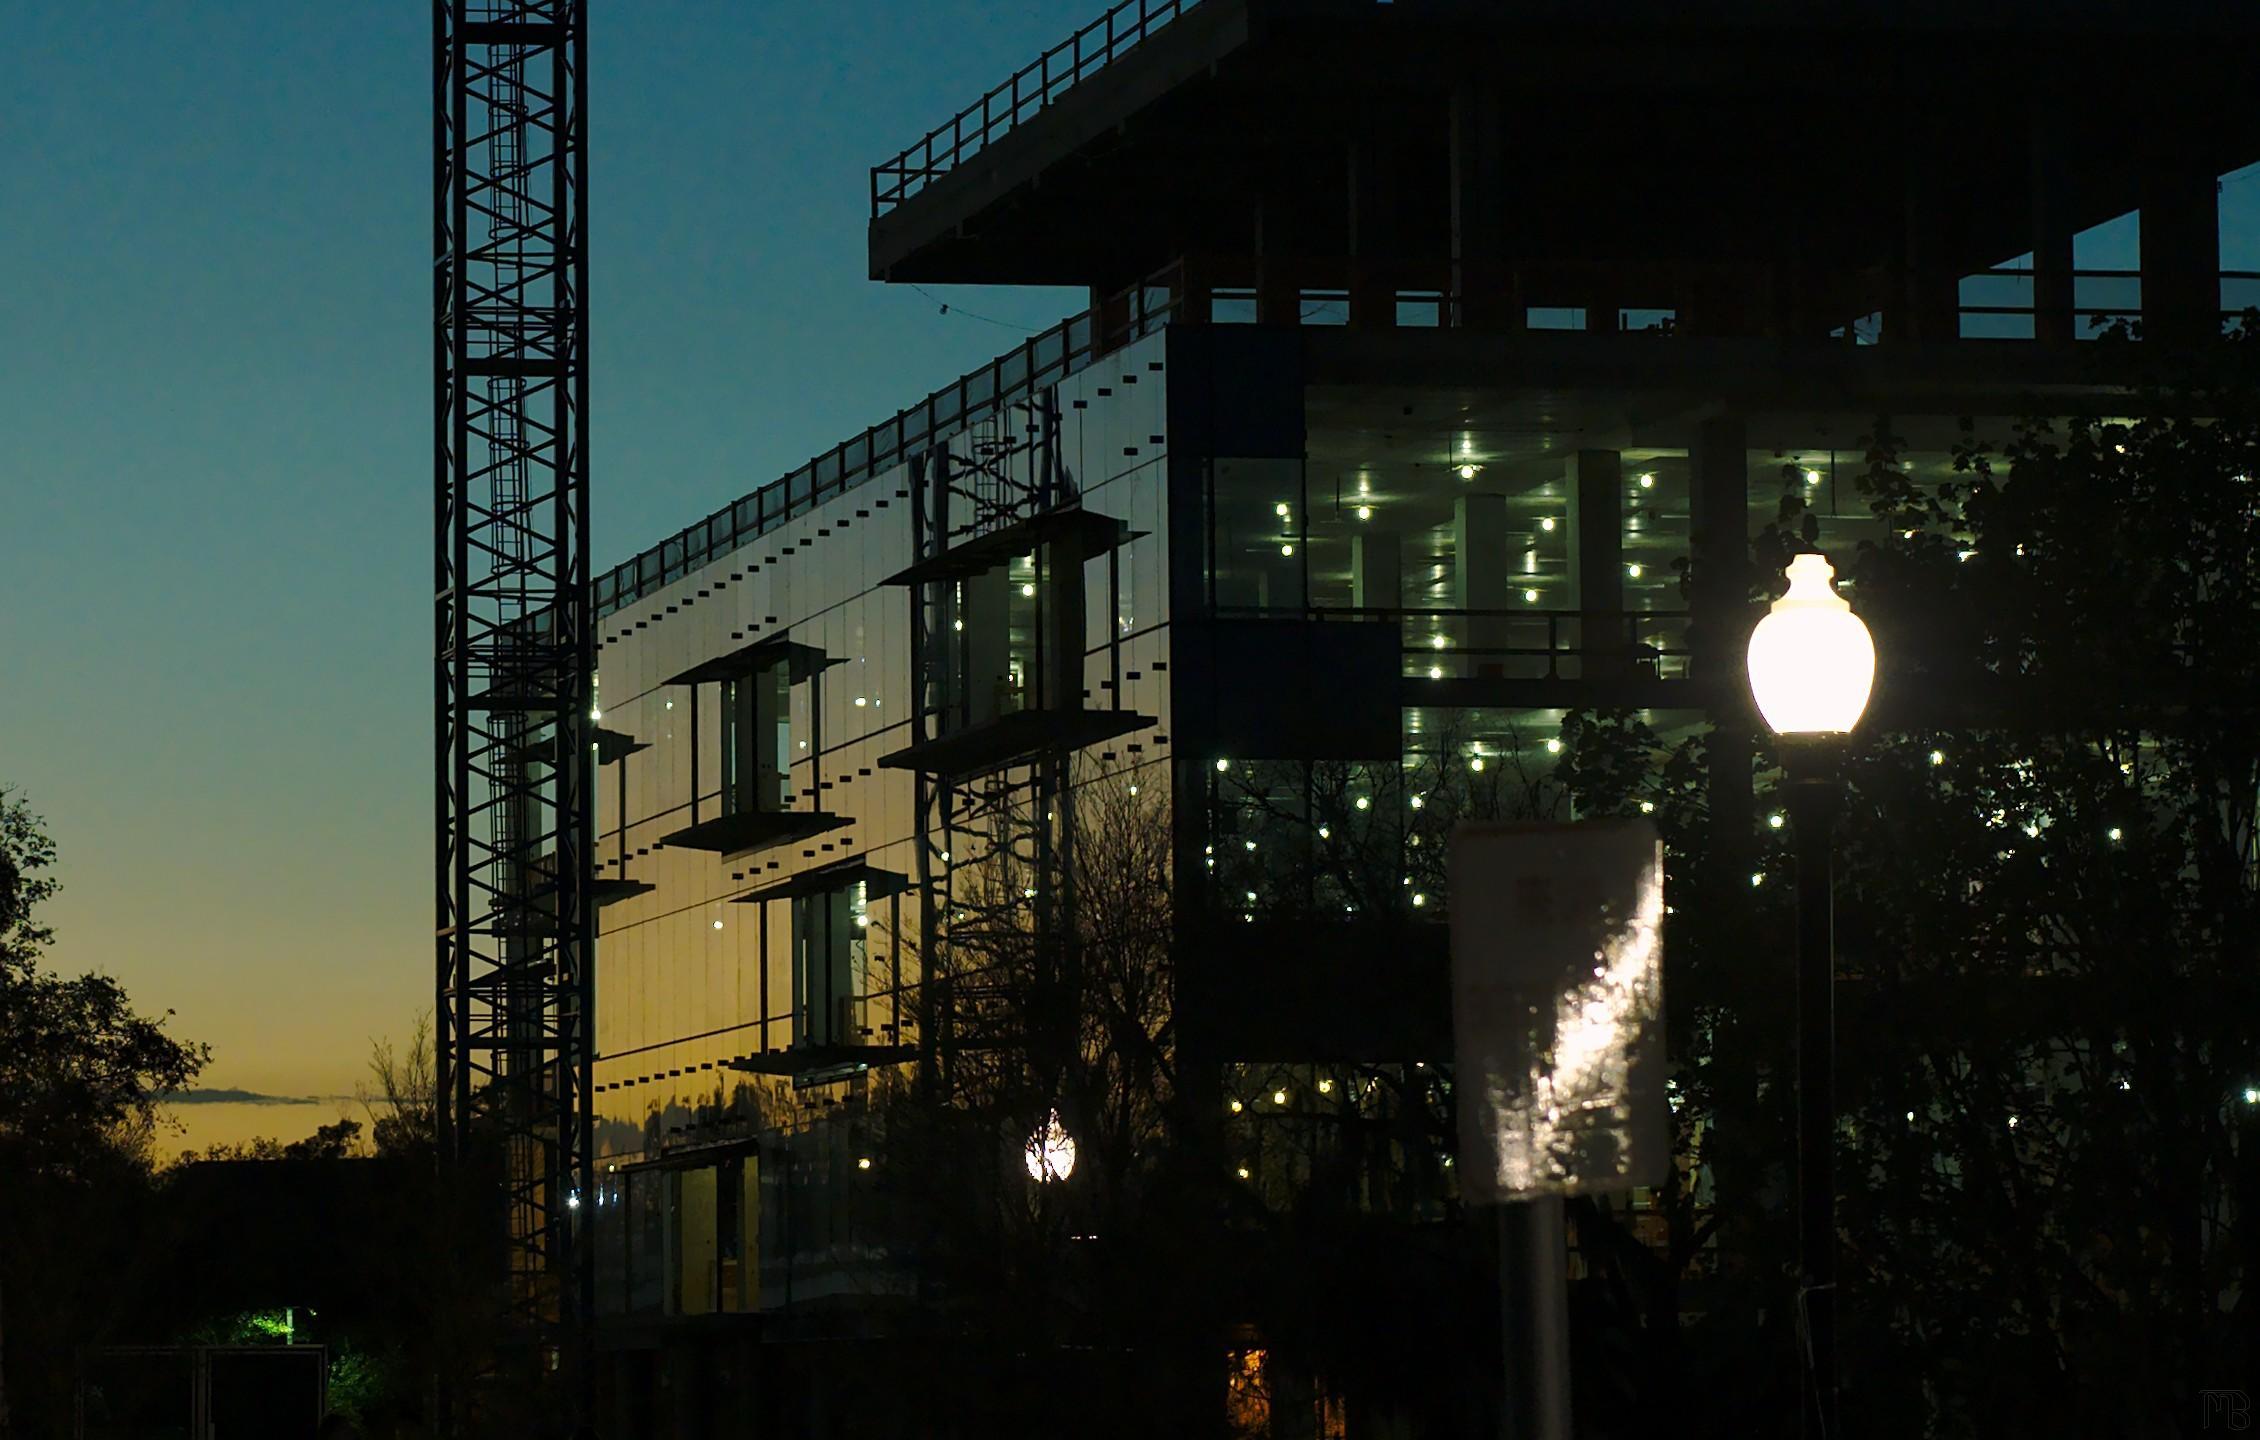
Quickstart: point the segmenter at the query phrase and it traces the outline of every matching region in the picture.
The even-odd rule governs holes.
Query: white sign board
[[[1496,1203],[1543,1196],[1616,1191],[1663,1182],[1671,1161],[1665,1071],[1661,928],[1664,911],[1662,846],[1649,822],[1611,820],[1565,825],[1463,825],[1454,832],[1449,860],[1455,1062],[1461,1186],[1470,1203]]]

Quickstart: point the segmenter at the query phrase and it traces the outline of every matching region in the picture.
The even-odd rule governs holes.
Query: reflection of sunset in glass
[[[1452,840],[1453,980],[1460,1108],[1461,1183],[1486,1201],[1625,1190],[1646,1183],[1668,1162],[1669,1142],[1664,1129],[1662,923],[1665,912],[1661,848],[1652,825],[1640,819],[1569,824],[1462,826]]]
[[[1614,1141],[1596,1146],[1596,1134],[1624,1131],[1631,1123],[1633,1031],[1661,1023],[1660,927],[1663,911],[1662,872],[1655,866],[1644,874],[1637,906],[1622,922],[1601,921],[1609,929],[1594,955],[1593,978],[1562,995],[1555,1008],[1552,1047],[1536,1050],[1521,1101],[1498,1098],[1502,1113],[1516,1113],[1528,1123],[1521,1133],[1501,1136],[1500,1182],[1510,1190],[1525,1191],[1559,1183],[1573,1158],[1614,1151],[1622,1160],[1630,1148]]]

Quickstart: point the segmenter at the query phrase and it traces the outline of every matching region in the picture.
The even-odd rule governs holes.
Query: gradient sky
[[[11,8],[0,65],[0,773],[46,815],[62,851],[58,965],[107,969],[216,1053],[206,1085],[274,1095],[347,1095],[363,1074],[370,1036],[402,1036],[431,999],[429,155],[428,7],[243,0],[82,5],[50,0]],[[1100,10],[1102,0],[837,0],[820,6],[740,0],[595,0],[591,89],[592,466],[597,564],[611,565],[1011,345],[1018,334],[864,278],[865,171]],[[337,1106],[195,1106],[189,1140],[303,1134]],[[1068,291],[1003,291],[944,296],[1031,330],[1081,306]],[[2226,192],[2228,265],[2260,268],[2260,183]],[[2087,264],[2132,263],[2116,242],[2082,255]]]
[[[429,6],[256,1],[69,4],[11,6],[0,69],[0,781],[20,787],[61,845],[57,965],[115,972],[144,1008],[177,1010],[176,1032],[214,1045],[206,1085],[282,1095],[346,1094],[362,1076],[371,1035],[402,1036],[431,999]],[[591,42],[592,466],[596,563],[617,562],[1011,345],[1020,332],[950,314],[913,290],[872,285],[863,272],[868,169],[1092,16],[1095,0],[836,0],[832,4],[595,0]],[[189,1140],[309,1131],[324,1110],[194,1106]],[[980,313],[1036,329],[1081,306],[1075,294],[1030,290],[962,295]]]

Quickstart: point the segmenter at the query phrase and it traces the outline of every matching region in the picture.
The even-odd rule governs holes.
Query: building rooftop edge
[[[595,614],[602,619],[702,566],[744,547],[787,521],[966,430],[1011,403],[1085,369],[1098,358],[1163,327],[1175,310],[1170,290],[1147,284],[1130,288],[1106,304],[1069,317],[901,411],[591,579]]]

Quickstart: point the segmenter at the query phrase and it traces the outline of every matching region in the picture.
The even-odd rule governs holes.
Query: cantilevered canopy
[[[657,842],[660,846],[701,850],[724,855],[747,853],[802,839],[850,824],[851,817],[822,812],[782,811],[757,811],[721,816],[669,833]]]
[[[885,755],[878,762],[882,768],[902,769],[940,776],[968,776],[991,770],[1042,751],[1080,748],[1155,724],[1154,717],[1122,710],[1027,710],[1009,714],[934,738]]]
[[[908,878],[898,872],[877,868],[859,859],[812,868],[782,881],[736,896],[733,903],[748,904],[836,892],[859,882],[865,884],[867,900],[904,892],[909,887]]]
[[[1108,552],[1143,533],[1132,531],[1120,520],[1079,508],[1050,511],[985,533],[888,577],[883,584],[905,586],[936,580],[961,578],[983,573],[1031,551],[1041,544],[1065,541],[1085,560]]]
[[[815,648],[780,635],[758,641],[704,662],[672,677],[665,684],[691,685],[745,677],[784,661],[791,666],[791,678],[797,683],[843,661]]]

